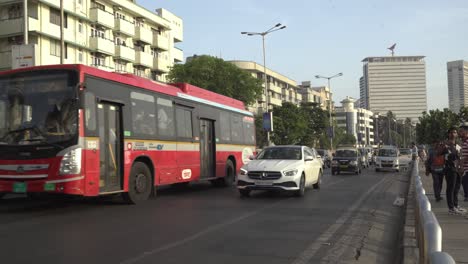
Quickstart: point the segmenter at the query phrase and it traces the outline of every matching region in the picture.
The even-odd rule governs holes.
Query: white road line
[[[338,229],[342,227],[344,223],[346,223],[352,214],[363,202],[383,181],[387,179],[387,177],[384,177],[377,183],[370,188],[367,192],[360,196],[360,198],[343,214],[335,222],[335,223],[330,226],[326,231],[322,233],[318,239],[317,239],[304,250],[291,264],[304,264],[308,263],[322,246],[323,243],[327,243],[332,236],[336,233]]]
[[[243,220],[247,218],[257,214],[265,210],[273,207],[286,200],[282,200],[263,207],[259,209],[242,215],[229,221],[224,222],[216,225],[211,226],[195,234],[161,247],[156,248],[149,251],[144,252],[137,256],[133,258],[120,262],[120,264],[131,264],[136,263],[141,260],[145,258],[160,252],[174,248],[197,239],[200,237],[219,230],[227,226]]]
[[[176,241],[164,246],[152,249],[152,250],[144,252],[137,256],[120,262],[120,264],[131,264],[136,263],[141,260],[145,258],[160,252],[168,250],[182,245],[197,239],[203,236],[221,229],[232,224],[239,222],[243,220],[275,206],[282,202],[286,201],[287,199],[281,200],[267,206],[265,206],[257,210],[247,213],[229,221],[224,222],[216,225],[211,226],[199,232],[180,240]],[[345,181],[347,179],[343,179],[329,184],[324,184],[324,187],[329,187]]]

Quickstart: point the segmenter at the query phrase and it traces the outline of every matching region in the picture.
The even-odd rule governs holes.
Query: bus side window
[[[220,136],[223,141],[231,141],[231,129],[230,114],[227,112],[222,112],[221,110],[220,115],[220,126],[221,134]]]
[[[232,114],[231,117],[231,125],[232,123],[231,129],[232,141],[237,143],[242,142],[243,134],[243,129],[241,121],[241,118],[237,115]]]
[[[85,97],[85,125],[88,131],[95,131],[96,129],[96,100],[94,94],[89,92],[86,92]]]
[[[174,111],[173,107],[172,102],[171,100],[161,98],[157,98],[157,113],[158,127],[159,135],[164,136],[173,136],[175,131],[174,116]]]
[[[6,108],[6,102],[4,101],[0,101],[0,135],[3,134],[3,131],[6,130],[6,121],[7,117]]]
[[[130,97],[131,97],[132,115],[133,130],[135,134],[139,135],[143,135],[153,137],[155,136],[156,132],[155,103],[154,105],[155,100],[153,96],[144,93],[136,92],[131,92]]]
[[[178,107],[176,109],[177,133],[177,136],[183,138],[187,138],[191,139],[193,138],[192,127],[192,113],[190,110]]]

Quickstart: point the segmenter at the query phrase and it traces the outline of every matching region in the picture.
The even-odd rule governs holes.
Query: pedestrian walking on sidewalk
[[[417,160],[418,156],[418,149],[415,143],[413,142],[412,141],[412,146],[411,150],[412,158],[413,161]]]
[[[447,131],[448,139],[446,143],[442,154],[446,155],[445,156],[445,170],[447,187],[446,190],[446,195],[447,203],[449,210],[449,214],[460,215],[466,213],[465,209],[459,206],[458,201],[458,195],[460,187],[461,181],[461,169],[463,168],[461,162],[461,151],[462,149],[456,142],[458,135],[457,130],[454,126]],[[465,137],[465,132],[464,128],[461,128],[460,131],[462,138]],[[468,144],[466,150],[468,155]],[[468,129],[468,122],[467,127]]]
[[[426,176],[432,175],[433,183],[433,189],[436,201],[438,202],[442,200],[441,193],[442,189],[446,163],[446,158],[445,154],[446,150],[446,146],[445,142],[434,141],[432,149],[429,150],[429,155],[425,162],[426,172]]]
[[[468,201],[468,122],[464,122],[461,127],[463,131],[462,140],[462,154],[463,172],[461,180],[461,184],[463,188],[464,194],[464,201]]]

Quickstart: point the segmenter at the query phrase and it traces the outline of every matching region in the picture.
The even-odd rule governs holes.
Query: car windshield
[[[302,158],[301,148],[295,147],[271,147],[273,148],[268,148],[263,151],[258,155],[256,159],[261,160],[301,160]]]
[[[411,150],[409,149],[400,149],[400,154],[403,155],[411,155]]]
[[[397,151],[394,149],[380,149],[379,152],[378,156],[387,157],[396,157],[397,155]]]
[[[17,74],[0,78],[0,145],[28,145],[58,142],[68,140],[77,134],[78,106],[74,89],[76,84],[72,77],[71,73],[63,71],[47,72],[32,72]]]
[[[337,150],[336,153],[336,157],[355,157],[357,156],[357,152],[354,150]]]

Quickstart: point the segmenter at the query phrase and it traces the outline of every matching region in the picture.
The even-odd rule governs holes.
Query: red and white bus
[[[120,74],[107,72],[83,65],[49,65],[0,72],[0,196],[9,193],[37,193],[44,192],[88,196],[122,193],[126,201],[133,203],[146,199],[156,192],[156,185],[181,184],[201,180],[209,180],[215,185],[232,185],[239,169],[255,151],[255,136],[253,116],[240,101],[187,84],[163,84],[128,74]]]

